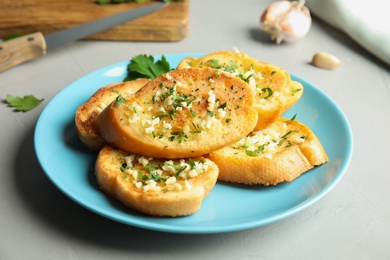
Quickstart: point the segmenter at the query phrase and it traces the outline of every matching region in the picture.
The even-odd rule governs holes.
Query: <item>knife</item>
[[[122,12],[106,17],[102,18],[71,28],[52,33],[44,36],[41,32],[37,32],[6,41],[0,43],[0,72],[6,70],[19,64],[45,55],[47,50],[54,48],[67,43],[75,41],[105,30],[154,12],[168,4],[169,3],[160,2]]]

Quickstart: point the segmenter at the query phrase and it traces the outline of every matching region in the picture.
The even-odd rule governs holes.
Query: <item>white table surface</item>
[[[362,48],[342,33],[315,18],[310,32],[304,39],[292,44],[283,44],[279,46],[269,42],[268,37],[259,31],[259,16],[271,1],[248,0],[244,1],[191,0],[190,5],[190,26],[188,35],[183,41],[162,43],[140,42],[115,42],[79,41],[51,50],[46,56],[0,73],[0,97],[3,101],[7,94],[22,96],[32,94],[45,100],[37,108],[25,113],[15,112],[2,102],[0,109],[0,259],[219,259],[390,259],[390,140],[389,136],[390,120],[390,78],[389,67]],[[138,54],[186,53],[191,52],[206,53],[221,50],[232,50],[233,46],[258,59],[278,65],[304,78],[324,91],[339,105],[349,120],[354,136],[354,151],[351,163],[345,175],[335,188],[318,202],[296,215],[268,225],[252,229],[228,233],[195,235],[166,233],[140,229],[107,219],[84,208],[67,197],[52,184],[41,169],[36,157],[33,142],[34,129],[39,116],[45,106],[60,90],[87,73],[114,63],[127,60]],[[323,70],[309,65],[312,55],[319,51],[330,52],[345,61],[342,67],[334,71]]]

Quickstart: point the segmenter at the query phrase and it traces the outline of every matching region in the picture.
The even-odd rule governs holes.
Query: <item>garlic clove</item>
[[[331,70],[337,69],[341,64],[342,63],[340,59],[333,55],[325,52],[318,52],[313,56],[312,61],[311,63],[315,66],[321,68]]]
[[[260,18],[261,30],[269,34],[271,38],[271,40],[275,40],[277,44],[280,44],[282,41],[291,42],[295,41],[305,36],[309,32],[311,25],[311,18],[309,10],[304,5],[304,0],[297,1],[278,1],[271,4],[263,13]]]

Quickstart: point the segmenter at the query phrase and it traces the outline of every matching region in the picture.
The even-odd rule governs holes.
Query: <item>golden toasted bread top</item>
[[[317,137],[309,127],[295,120],[295,115],[292,119],[280,118],[269,127],[265,129],[251,132],[250,134],[235,144],[224,148],[226,152],[238,157],[255,157],[272,159],[273,155],[282,153],[287,148],[294,146],[299,146],[302,152],[312,165],[318,165],[323,163],[328,160],[325,152],[320,142]],[[220,151],[214,151],[217,153]]]
[[[225,147],[209,154],[208,158],[215,162],[218,166],[220,171],[219,176],[219,180],[254,185],[252,184],[273,185],[286,181],[290,182],[305,172],[328,161],[327,154],[315,134],[305,125],[293,119],[280,118],[269,127],[265,129],[253,132],[245,138],[233,145]]]
[[[219,52],[210,53],[200,58],[189,57],[183,60],[179,63],[178,68],[201,67],[210,67],[218,70],[222,73],[237,77],[245,81],[257,90],[257,97],[260,99],[265,99],[276,98],[284,88],[289,78],[288,73],[283,69],[277,66],[267,63],[259,61],[242,52],[219,51]]]
[[[291,101],[287,108],[297,101],[297,96],[292,100],[283,97],[284,94],[289,94],[284,90],[290,82],[290,75],[282,68],[268,63],[259,61],[242,52],[220,51],[208,54],[200,58],[190,57],[184,59],[179,63],[178,68],[199,67],[210,67],[216,69],[220,72],[240,79],[248,83],[255,90],[255,107],[259,114],[258,121],[255,129],[262,129],[267,127],[275,121],[281,114],[287,101]]]
[[[208,174],[209,170],[214,170],[216,167],[214,163],[208,159],[201,157],[181,159],[159,159],[147,157],[126,152],[108,145],[106,145],[99,154],[97,162],[97,168],[109,171],[114,177],[118,176],[126,182],[139,193],[152,192],[164,193],[169,192],[180,192],[186,189],[191,189],[191,181],[198,177],[205,178],[209,178],[206,176],[201,176],[203,173]]]
[[[181,158],[201,155],[235,142],[252,131],[257,121],[257,113],[253,107],[254,98],[252,89],[244,81],[218,73],[213,68],[191,68],[187,69],[174,70],[151,81],[135,94],[126,98],[119,97],[108,107],[104,110],[99,118],[100,133],[110,143],[124,150],[153,157],[166,158]]]
[[[150,215],[159,216],[168,216],[172,217],[189,215],[194,213],[199,210],[203,200],[207,197],[215,185],[218,177],[218,168],[215,163],[203,157],[198,157],[183,159],[157,159],[134,154],[106,145],[102,149],[99,153],[96,163],[95,170],[97,181],[101,190],[117,199],[127,206],[136,210]]]

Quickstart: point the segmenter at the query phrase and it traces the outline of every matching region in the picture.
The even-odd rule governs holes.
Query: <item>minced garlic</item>
[[[120,169],[125,174],[125,178],[132,182],[136,188],[142,190],[143,192],[154,191],[180,191],[184,189],[191,189],[191,183],[188,181],[207,171],[208,167],[208,163],[207,159],[201,160],[187,159],[165,160],[157,159],[132,154],[120,159]]]
[[[281,124],[282,129],[283,133],[270,129],[261,130],[257,131],[253,131],[251,134],[237,142],[238,143],[232,147],[235,149],[239,149],[247,155],[251,157],[258,157],[262,155],[266,158],[271,159],[273,154],[277,153],[277,151],[283,147],[288,147],[294,145],[299,145],[305,142],[306,136],[301,135],[298,130],[288,130],[288,123],[295,119],[295,115],[292,119],[286,121]]]

